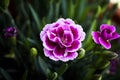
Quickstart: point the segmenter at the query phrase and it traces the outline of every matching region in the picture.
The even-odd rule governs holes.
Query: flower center
[[[60,40],[64,43],[68,42],[67,41],[67,38],[63,38]]]
[[[110,30],[106,30],[107,33],[110,34]]]

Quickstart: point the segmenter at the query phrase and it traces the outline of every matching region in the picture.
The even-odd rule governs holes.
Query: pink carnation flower
[[[65,62],[71,60],[75,59],[78,55],[77,51],[82,47],[82,43],[80,43],[84,40],[85,36],[85,33],[80,25],[74,23],[74,21],[70,19],[65,19],[62,18],[58,19],[55,23],[47,24],[46,24],[42,31],[41,30],[40,37],[43,43],[44,48],[44,52],[45,56],[50,58],[51,59],[56,61],[60,60]]]
[[[116,39],[120,37],[120,36],[116,31],[116,30],[115,26],[111,25],[103,24],[100,26],[100,31],[96,31],[92,32],[92,36],[95,43],[97,44],[101,44],[104,48],[108,49],[112,48],[111,47],[110,41]]]

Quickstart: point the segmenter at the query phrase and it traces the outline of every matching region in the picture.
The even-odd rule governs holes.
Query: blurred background
[[[91,36],[91,31],[94,30],[99,30],[100,25],[104,23],[115,25],[117,29],[117,32],[120,33],[120,0],[0,0],[0,80],[56,80],[53,77],[56,77],[56,73],[54,73],[57,69],[59,74],[57,80],[84,80],[84,76],[87,72],[86,70],[88,65],[91,63],[94,63],[94,60],[88,59],[87,60],[87,56],[84,58],[76,62],[77,61],[70,61],[66,63],[70,66],[64,65],[64,63],[59,61],[57,62],[53,61],[43,55],[43,48],[39,35],[41,31],[45,24],[51,23],[56,21],[57,19],[62,18],[69,18],[73,19],[76,23],[81,25],[86,33],[86,38],[84,42],[83,43],[83,47],[86,51],[86,54],[90,54],[92,51],[96,46],[93,42],[90,36]],[[104,70],[104,72],[100,72],[103,70],[99,70],[95,73],[99,73],[103,74],[102,78],[104,78],[101,80],[119,80],[120,78],[120,70],[119,57],[115,58],[112,62],[111,60],[111,65]],[[4,35],[5,33],[4,29],[8,27],[15,27],[17,31],[16,36],[10,38],[6,38]],[[112,41],[112,48],[109,50],[116,52],[119,56],[120,52],[120,39],[116,39],[118,40]],[[58,70],[59,66],[61,69]],[[49,76],[53,76],[49,78],[48,79]]]

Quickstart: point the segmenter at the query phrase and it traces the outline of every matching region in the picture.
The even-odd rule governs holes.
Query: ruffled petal
[[[96,44],[100,44],[99,40],[100,34],[100,32],[92,32],[92,37],[94,41]]]
[[[66,51],[70,52],[74,52],[78,50],[80,50],[78,49],[82,47],[80,46],[82,46],[80,41],[77,40],[75,41],[71,44],[71,46],[66,48]]]
[[[74,60],[78,55],[78,53],[76,52],[68,52],[67,56],[60,58],[61,61],[66,62],[70,60]]]
[[[82,41],[84,40],[86,35],[85,32],[81,32],[81,36],[80,36],[79,40]]]
[[[57,37],[56,33],[57,35],[56,29],[51,30],[47,31],[48,39],[49,37],[50,41],[57,42],[58,41]]]
[[[107,49],[110,49],[111,47],[111,45],[109,41],[105,40],[100,37],[99,36],[99,41],[102,46]]]
[[[43,31],[41,31],[40,35],[40,39],[43,41],[45,38],[46,33]]]
[[[110,32],[106,29],[101,32],[101,37],[107,40],[108,40],[112,37],[111,32]]]
[[[46,36],[44,41],[43,42],[43,46],[47,49],[49,50],[53,50],[58,44],[49,40],[50,39]]]
[[[63,22],[66,24],[74,24],[74,21],[69,18],[68,18]]]
[[[108,40],[113,40],[119,38],[120,38],[120,35],[117,33],[115,31],[112,35],[112,37]]]
[[[60,60],[53,55],[53,51],[50,51],[44,48],[44,52],[45,56],[50,58],[51,59],[55,61],[56,61]]]
[[[53,51],[54,56],[58,58],[60,58],[64,56],[65,52],[65,48],[61,48],[60,46],[57,46]]]
[[[72,25],[71,27],[70,25],[70,28],[74,38],[74,40],[76,40],[80,38],[80,34],[82,33],[79,32],[82,32],[78,30],[75,26],[76,25]]]
[[[105,29],[109,30],[111,32],[115,32],[116,30],[115,26],[106,24],[102,24],[100,27],[100,31],[103,31]]]
[[[66,47],[72,46],[71,45],[71,44],[73,41],[73,34],[69,31],[64,31],[63,37],[61,39],[61,44]]]
[[[57,37],[62,38],[64,33],[64,29],[62,27],[58,27],[56,31],[57,31]]]

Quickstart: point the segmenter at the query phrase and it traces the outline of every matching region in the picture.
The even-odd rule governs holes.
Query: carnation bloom
[[[101,44],[104,48],[108,49],[112,48],[111,47],[110,41],[116,39],[120,37],[120,36],[116,31],[116,30],[115,26],[111,25],[103,24],[100,26],[100,31],[93,31],[92,34],[93,39],[96,44]]]
[[[16,36],[17,31],[15,27],[8,27],[4,29],[4,33],[5,31],[4,35],[6,38],[10,38],[11,37]]]
[[[78,55],[77,51],[82,47],[82,43],[80,43],[84,40],[85,36],[85,33],[80,25],[73,23],[75,22],[70,19],[65,19],[61,18],[59,19],[55,23],[47,24],[46,24],[42,31],[41,30],[40,37],[43,43],[44,48],[44,52],[45,56],[50,58],[51,59],[56,61],[60,60],[65,62],[71,60],[75,59]]]

